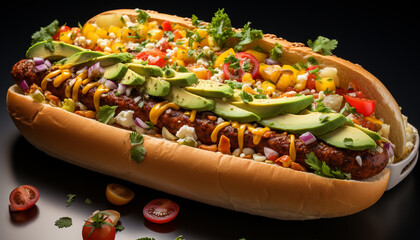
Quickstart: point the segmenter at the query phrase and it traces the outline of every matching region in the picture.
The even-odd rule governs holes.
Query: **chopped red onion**
[[[387,150],[388,156],[390,159],[393,155],[394,157],[394,149],[391,143],[390,142],[386,142],[386,144],[385,142],[383,148]]]
[[[29,87],[26,81],[24,80],[20,82],[20,86],[24,92],[27,92],[29,89]]]
[[[274,60],[270,58],[266,58],[265,63],[265,64],[270,65],[280,65],[280,62]]]
[[[33,60],[36,66],[42,64],[44,64],[44,59],[40,57],[33,57]]]
[[[51,63],[47,58],[44,62],[45,65],[49,68],[53,65]]]
[[[136,117],[134,121],[136,125],[144,129],[149,129],[149,125],[148,125],[143,121],[141,119],[137,117]]]
[[[307,145],[312,143],[316,141],[316,137],[313,135],[308,131],[308,132],[303,133],[299,138]]]
[[[87,66],[86,66],[82,68],[77,71],[76,70],[76,75],[78,75],[85,71],[87,68]]]
[[[266,147],[264,147],[264,155],[265,155],[267,159],[272,160],[274,160],[278,158],[279,154],[274,150],[270,148]]]
[[[35,72],[40,72],[48,70],[48,69],[47,65],[43,64],[39,64],[41,65],[36,65],[35,68]]]
[[[118,87],[118,85],[114,82],[110,80],[107,80],[104,85],[106,88],[113,89],[117,89]]]
[[[118,89],[117,90],[119,94],[125,94],[127,89],[127,86],[123,84],[119,83],[121,84],[118,84]]]
[[[88,78],[92,79],[95,78],[102,76],[104,72],[104,69],[100,66],[100,62],[98,62],[89,67],[88,72]]]

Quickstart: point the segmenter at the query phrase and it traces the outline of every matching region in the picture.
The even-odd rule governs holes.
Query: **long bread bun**
[[[352,214],[367,208],[376,202],[385,191],[389,178],[390,171],[386,168],[382,173],[369,180],[361,181],[329,179],[310,173],[297,171],[286,168],[190,147],[159,138],[145,136],[143,145],[147,152],[143,161],[139,164],[130,159],[130,131],[100,123],[96,120],[88,119],[55,107],[33,101],[30,97],[24,95],[19,86],[15,85],[9,88],[7,96],[7,105],[9,113],[18,129],[29,142],[42,151],[52,156],[82,167],[185,198],[224,208],[272,218],[297,220],[338,217]]]
[[[389,137],[391,141],[395,146],[394,151],[397,160],[404,158],[406,139],[406,133],[400,108],[394,98],[381,81],[374,76],[359,65],[347,61],[335,56],[325,56],[321,54],[313,52],[311,48],[306,47],[300,43],[292,43],[271,34],[265,34],[262,40],[255,41],[250,47],[258,45],[266,50],[272,49],[276,43],[282,44],[283,53],[280,61],[285,64],[293,64],[304,61],[311,56],[315,58],[321,67],[329,66],[337,68],[340,80],[339,87],[346,89],[351,81],[355,81],[360,89],[367,97],[376,101],[375,117],[383,118],[385,123],[389,124],[391,128]],[[190,18],[186,18],[155,12],[157,11],[145,10],[150,15],[150,19],[160,22],[167,20],[173,23],[179,24],[188,28],[194,28]],[[94,24],[98,16],[113,14],[127,15],[134,21],[137,17],[138,13],[132,9],[120,9],[103,12],[97,15],[86,22]]]

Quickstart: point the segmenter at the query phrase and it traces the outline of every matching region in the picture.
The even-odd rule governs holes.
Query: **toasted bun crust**
[[[391,142],[396,145],[394,151],[398,161],[403,158],[405,149],[406,137],[404,125],[399,105],[397,103],[391,94],[383,84],[374,76],[367,71],[361,66],[342,59],[335,56],[325,56],[321,54],[315,53],[309,48],[299,43],[292,43],[277,37],[271,34],[265,34],[263,39],[252,43],[258,45],[264,49],[269,50],[273,48],[276,43],[282,44],[283,53],[280,61],[285,64],[294,64],[301,61],[305,61],[309,57],[314,57],[321,67],[328,66],[334,67],[338,69],[338,75],[340,79],[340,84],[339,86],[346,89],[349,85],[350,81],[356,81],[361,91],[365,93],[367,97],[376,100],[376,105],[375,115],[379,118],[383,118],[387,124],[391,125],[390,137]],[[157,11],[145,10],[150,15],[151,19],[161,22],[165,20],[190,28],[194,27],[193,26],[190,18],[186,18],[155,12]],[[103,12],[88,20],[89,23],[94,23],[96,18],[101,15],[116,14],[127,15],[134,21],[137,17],[137,12],[132,9],[120,9]]]
[[[129,158],[131,145],[129,139],[130,131],[100,123],[95,120],[84,118],[61,109],[33,101],[30,97],[23,95],[19,86],[15,85],[9,88],[7,96],[7,105],[9,113],[18,129],[28,141],[42,151],[52,156],[82,167],[175,195],[212,205],[229,209],[272,218],[297,220],[338,217],[353,214],[369,207],[381,197],[387,186],[390,172],[387,168],[375,178],[364,181],[350,181],[324,178],[310,173],[302,172],[223,154],[203,150],[182,145],[155,137],[145,136],[143,145],[147,152],[143,161],[139,164]]]

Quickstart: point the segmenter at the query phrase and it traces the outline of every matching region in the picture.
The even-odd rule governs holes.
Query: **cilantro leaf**
[[[55,221],[55,226],[59,227],[57,228],[61,228],[65,227],[66,228],[71,226],[72,224],[72,219],[69,217],[63,217],[59,218],[59,219]]]
[[[338,169],[334,170],[333,170],[327,165],[325,161],[321,161],[315,156],[314,152],[310,152],[309,154],[306,154],[306,158],[305,161],[310,167],[314,172],[317,175],[330,178],[347,179],[351,179],[351,174],[349,173],[345,173]]]
[[[227,14],[225,12],[224,14],[224,9],[219,9],[215,14],[210,23],[208,24],[207,29],[208,33],[212,36],[218,45],[223,48],[225,44],[227,39],[235,34],[235,32],[232,28],[231,21]]]
[[[314,41],[313,41],[309,39],[307,42],[308,46],[311,47],[314,52],[318,52],[324,55],[332,55],[332,50],[333,50],[337,47],[338,41],[334,39],[331,40],[327,38],[322,36],[318,36],[318,38]]]
[[[150,15],[143,11],[139,9],[135,11],[139,14],[137,16],[138,23],[144,24],[150,17]]]
[[[142,135],[136,132],[131,132],[130,135],[130,141],[132,146],[130,150],[130,158],[138,163],[139,163],[143,160],[146,153],[146,149],[143,146],[143,140],[144,140]]]
[[[244,90],[243,89],[242,93],[239,94],[239,95],[243,101],[243,102],[247,104],[248,103],[253,101],[253,96],[249,93]]]
[[[248,24],[245,24],[241,31],[241,32],[235,34],[234,37],[236,37],[240,39],[240,42],[234,47],[236,51],[240,51],[244,45],[248,44],[252,42],[257,39],[262,39],[263,32],[261,30],[253,29],[250,28],[250,22],[246,23]]]
[[[243,84],[244,83],[230,80],[225,80],[225,82],[224,83],[231,87],[233,89],[242,89]]]
[[[131,145],[133,145],[142,144],[144,139],[142,135],[137,132],[131,132],[130,135],[130,139]]]
[[[67,198],[66,205],[67,203],[66,207],[69,207],[72,203],[73,202],[75,201],[76,194],[67,194],[68,200]]]
[[[205,25],[200,24],[204,21],[198,19],[198,17],[197,16],[193,14],[191,18],[193,26],[195,26],[197,28],[205,28]]]
[[[275,47],[272,49],[271,49],[269,53],[270,53],[270,58],[273,60],[277,61],[281,56],[283,52],[282,51],[282,47],[279,43],[275,43]]]
[[[40,30],[32,34],[31,38],[32,38],[31,44],[33,45],[34,44],[42,41],[46,41],[48,42],[44,45],[51,51],[54,51],[54,48],[52,44],[52,37],[57,31],[59,27],[59,23],[58,20],[54,20],[54,21],[45,27],[41,27]]]
[[[99,108],[98,115],[98,121],[102,123],[107,124],[112,117],[114,116],[117,106],[113,106],[105,105]]]

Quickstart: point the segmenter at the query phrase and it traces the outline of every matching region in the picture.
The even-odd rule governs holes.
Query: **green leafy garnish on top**
[[[333,50],[337,47],[338,41],[334,39],[331,40],[325,37],[321,36],[320,36],[314,41],[313,41],[309,39],[307,43],[309,47],[311,47],[314,52],[316,52],[320,53],[324,55],[332,55],[332,50]]]
[[[31,43],[32,45],[39,42],[43,41],[47,41],[48,42],[44,45],[51,51],[54,51],[54,48],[52,44],[52,37],[57,31],[59,27],[59,23],[58,20],[54,20],[54,21],[45,27],[41,27],[40,30],[32,34],[31,39],[32,37],[32,41]]]
[[[143,160],[146,153],[146,149],[143,146],[143,142],[144,140],[143,135],[140,134],[136,132],[131,132],[129,138],[132,146],[130,150],[130,158],[138,163],[139,163]]]
[[[208,24],[207,29],[208,33],[212,36],[218,45],[223,48],[225,44],[227,39],[235,34],[235,32],[232,28],[231,21],[227,14],[225,12],[224,14],[224,9],[219,9],[215,14],[210,23]]]
[[[333,170],[327,165],[325,161],[321,161],[317,158],[313,152],[308,153],[310,154],[306,154],[306,158],[305,161],[310,167],[314,172],[317,175],[329,178],[346,179],[351,179],[351,175],[352,174],[343,172],[339,169]]]

